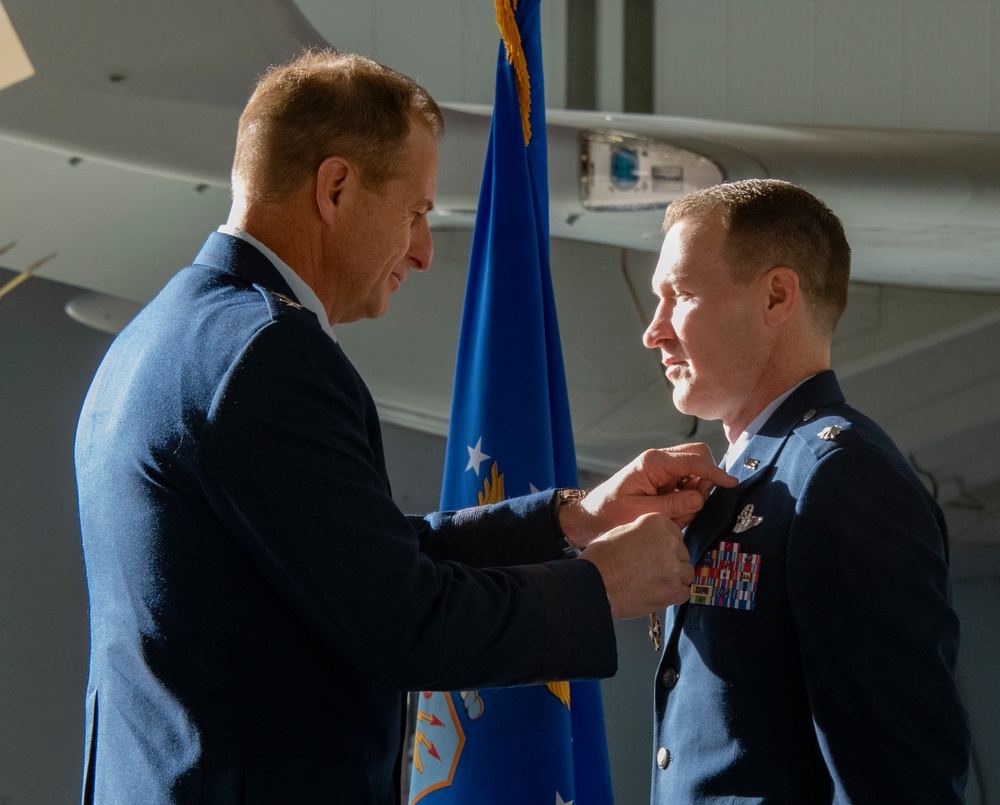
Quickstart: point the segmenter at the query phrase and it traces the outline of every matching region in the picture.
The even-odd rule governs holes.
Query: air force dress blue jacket
[[[607,597],[597,569],[587,561],[559,560],[551,492],[480,509],[415,518],[402,515],[390,497],[377,414],[368,389],[343,352],[296,299],[273,265],[254,245],[225,234],[213,233],[191,267],[182,270],[115,340],[96,375],[81,413],[76,448],[81,521],[90,599],[92,642],[87,704],[86,803],[242,803],[394,803],[399,795],[395,766],[401,745],[402,690],[462,688],[608,676],[616,670],[615,642]]]
[[[954,677],[960,629],[951,601],[946,528],[940,509],[883,430],[846,404],[832,371],[808,379],[779,406],[730,471],[742,481],[733,489],[717,488],[684,535],[697,573],[690,603],[669,609],[664,625],[664,650],[655,682],[655,732],[652,796],[654,805],[724,803],[957,805],[962,802],[969,757],[969,726]]]

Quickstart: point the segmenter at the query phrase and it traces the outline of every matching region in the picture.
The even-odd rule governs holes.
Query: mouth
[[[687,362],[682,360],[670,358],[666,358],[661,362],[665,368],[665,374],[668,380],[673,381],[678,378],[687,370],[688,366]]]

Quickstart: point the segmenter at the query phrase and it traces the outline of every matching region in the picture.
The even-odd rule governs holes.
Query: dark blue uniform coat
[[[948,805],[961,802],[969,755],[969,727],[954,678],[960,628],[951,601],[946,530],[941,511],[889,438],[877,425],[847,405],[832,372],[825,372],[803,383],[772,415],[730,472],[742,480],[734,490],[716,489],[684,536],[694,563],[702,565],[721,541],[739,543],[739,551],[760,558],[754,610],[690,603],[669,609],[664,626],[665,645],[655,684],[655,731],[652,802],[661,805],[702,803],[867,804]]]
[[[275,268],[253,245],[215,232],[191,266],[178,274],[113,343],[92,384],[80,418],[76,448],[81,520],[90,598],[92,643],[87,705],[87,755],[83,800],[100,803],[392,803],[399,794],[394,768],[401,742],[402,694],[407,689],[452,689],[611,675],[617,666],[613,628],[601,575],[589,561],[559,561],[551,492],[487,508],[415,518],[402,515],[391,499],[375,405],[362,379],[313,314],[297,304]]]

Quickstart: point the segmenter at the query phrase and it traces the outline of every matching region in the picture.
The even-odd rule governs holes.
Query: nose
[[[642,340],[645,347],[652,349],[660,348],[665,342],[673,338],[674,334],[670,319],[670,311],[662,301],[658,306],[650,323],[644,332]]]
[[[434,253],[432,235],[425,215],[414,228],[407,257],[411,267],[419,271],[425,271],[430,268]]]

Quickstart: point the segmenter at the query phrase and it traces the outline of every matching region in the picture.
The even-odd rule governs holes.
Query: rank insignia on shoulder
[[[832,425],[821,430],[817,435],[819,438],[827,441],[835,441],[838,435],[842,432],[843,428],[838,425]]]
[[[303,305],[284,294],[276,292],[274,292],[274,296],[279,299],[279,301],[286,305],[295,309],[303,309]]]
[[[754,508],[753,504],[747,504],[742,510],[739,515],[736,523],[732,529],[734,533],[743,533],[749,529],[760,524],[764,518],[760,516],[753,516]]]
[[[690,603],[694,604],[754,611],[761,563],[761,555],[742,552],[739,543],[721,541],[717,548],[708,553],[701,564],[695,568],[695,579],[691,587]]]

